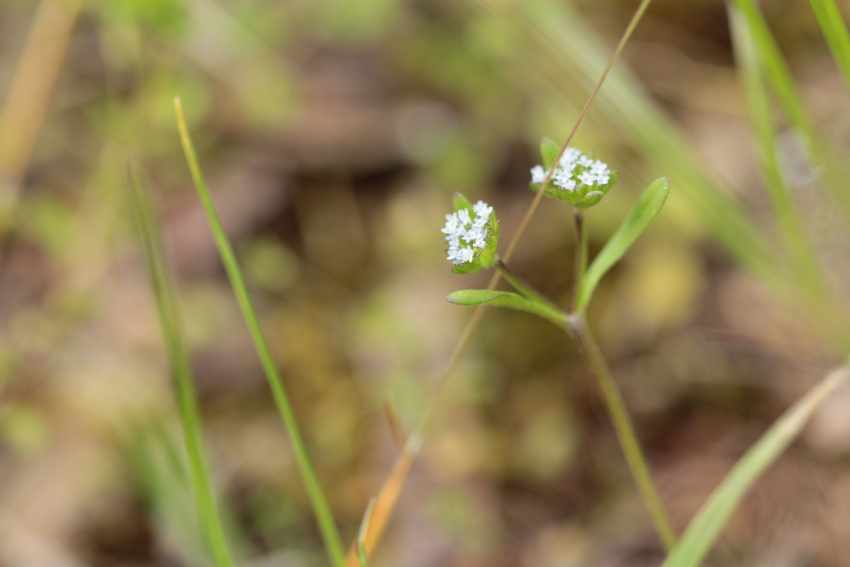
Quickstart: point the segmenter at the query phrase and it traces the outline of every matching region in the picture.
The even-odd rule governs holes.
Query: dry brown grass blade
[[[486,305],[478,305],[466,326],[440,379],[437,394],[426,411],[419,425],[397,459],[391,472],[379,491],[365,537],[364,546],[367,559],[371,559],[374,549],[384,532],[397,502],[415,457],[440,404],[446,392],[451,375],[481,318]],[[555,161],[558,162],[568,146],[613,65],[617,60],[630,36],[646,10],[651,0],[642,0],[596,85]],[[538,191],[511,241],[503,258],[508,261],[542,198],[544,191]],[[356,541],[349,550],[345,567],[359,567]],[[502,274],[496,271],[490,281],[487,289],[494,290]],[[554,172],[554,166],[548,173],[542,186],[546,186]],[[486,0],[478,0],[495,10],[499,7]]]
[[[40,5],[13,77],[0,118],[0,215],[8,212],[16,199],[18,186],[28,167],[40,131],[80,8],[79,0],[43,0]]]
[[[410,471],[413,461],[418,450],[418,446],[408,442],[397,459],[389,476],[383,485],[374,502],[375,502],[364,539],[363,545],[367,557],[371,558],[374,550],[384,533]],[[346,567],[359,567],[359,563],[356,544],[349,549],[346,560]]]

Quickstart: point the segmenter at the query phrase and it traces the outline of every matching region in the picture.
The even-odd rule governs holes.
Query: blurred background
[[[180,148],[171,101],[180,95],[220,215],[231,237],[313,458],[346,542],[353,540],[367,502],[380,486],[398,452],[382,408],[390,398],[406,431],[420,418],[472,310],[449,305],[444,296],[457,289],[485,287],[491,274],[453,275],[440,232],[455,190],[495,206],[505,247],[534,196],[527,186],[541,136],[563,143],[638,3],[634,0],[89,0],[4,0],[0,5],[0,416],[0,566],[191,566],[208,564],[185,471],[181,433],[164,348],[126,183],[127,164],[136,165],[159,211],[196,377],[211,467],[238,562],[243,565],[327,565],[307,497],[254,349],[221,265]],[[781,252],[731,45],[726,6],[718,0],[655,0],[572,142],[620,172],[620,182],[588,216],[592,254],[599,250],[651,179],[668,175],[673,187],[664,211],[598,289],[588,316],[627,401],[678,530],[764,428],[846,355],[850,253],[848,220],[818,186],[792,129],[779,131],[780,168],[826,274],[830,295],[817,308],[786,288],[792,269],[765,267],[765,255]],[[592,379],[565,333],[526,313],[489,310],[462,361],[373,565],[570,567],[659,565],[662,553],[639,501]],[[850,551],[850,389],[829,400],[806,432],[749,496],[717,548],[714,565],[837,567]],[[850,99],[807,2],[765,0],[761,5],[816,125],[843,152],[850,135]],[[513,257],[512,270],[562,306],[571,287],[572,223],[567,204],[544,199]]]

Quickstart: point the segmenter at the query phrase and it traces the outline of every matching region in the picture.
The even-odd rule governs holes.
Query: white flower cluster
[[[606,164],[583,155],[580,150],[573,148],[567,148],[559,161],[552,178],[552,183],[561,188],[573,192],[577,186],[582,185],[589,187],[601,187],[608,184],[612,173]],[[532,183],[542,183],[546,180],[547,171],[540,164],[531,169]]]
[[[476,218],[471,220],[468,209],[462,209],[452,214],[446,216],[446,225],[441,231],[446,235],[445,239],[449,242],[448,260],[452,260],[455,265],[472,262],[476,252],[486,247],[486,239],[488,235],[487,227],[493,208],[480,200],[472,207]],[[464,247],[462,243],[467,243]]]

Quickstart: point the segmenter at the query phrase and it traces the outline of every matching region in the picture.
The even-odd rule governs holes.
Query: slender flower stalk
[[[569,315],[569,325],[581,345],[582,353],[595,380],[612,421],[616,435],[639,493],[666,550],[670,551],[675,545],[676,537],[651,475],[650,470],[636,435],[634,426],[625,405],[618,387],[596,342],[589,330],[583,315]]]
[[[574,255],[574,275],[569,307],[569,312],[574,313],[577,308],[579,286],[587,266],[588,246],[584,224],[584,216],[582,211],[574,207],[573,212],[575,231],[575,244],[576,252]]]

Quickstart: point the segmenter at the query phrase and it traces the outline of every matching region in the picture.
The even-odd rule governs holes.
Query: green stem
[[[573,213],[575,232],[574,276],[573,281],[573,286],[570,301],[569,312],[573,314],[576,310],[580,285],[582,279],[587,266],[588,252],[588,246],[582,211],[578,208],[574,208]]]
[[[554,304],[514,275],[503,261],[498,257],[495,266],[502,276],[509,283],[527,299],[533,304],[531,309],[524,309],[543,317],[558,326],[569,330],[567,314],[562,311]]]
[[[237,300],[253,340],[279,412],[290,438],[296,461],[314,510],[327,552],[333,566],[341,567],[345,566],[345,549],[329,506],[311,461],[287,394],[274,362],[249,295],[234,252],[221,224],[199,166],[197,156],[188,131],[179,98],[175,97],[175,107],[181,140],[194,183],[207,216],[217,246]]]
[[[616,434],[637,487],[645,506],[653,521],[657,532],[664,546],[669,552],[676,543],[676,536],[661,501],[636,435],[634,426],[625,407],[621,394],[598,346],[589,330],[583,317],[579,315],[570,315],[570,326],[577,337],[582,348],[583,354],[600,390],[602,397],[613,423]]]

